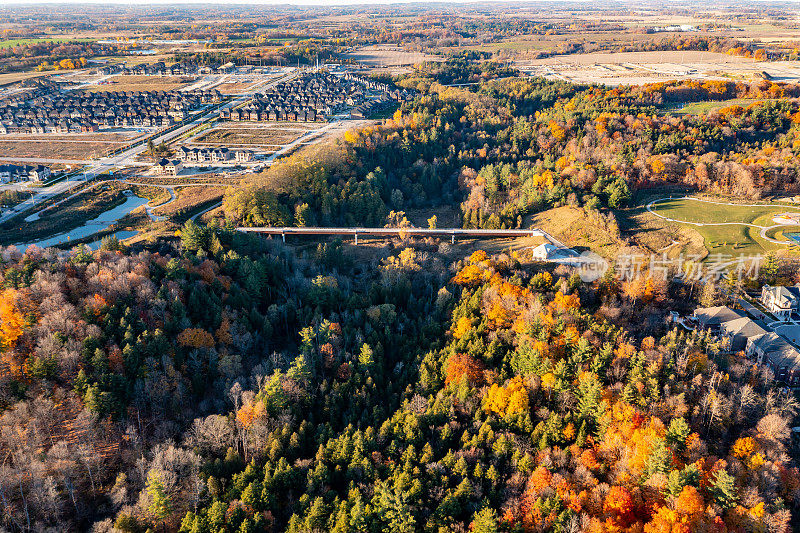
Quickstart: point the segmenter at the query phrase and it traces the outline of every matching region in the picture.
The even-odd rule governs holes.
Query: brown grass
[[[185,77],[133,76],[135,75],[121,75],[109,78],[113,83],[101,85],[93,85],[84,89],[88,92],[117,91],[165,91],[176,90],[186,86],[194,81],[194,79]]]
[[[704,243],[704,237],[697,231],[688,225],[669,222],[651,214],[643,207],[637,207],[618,211],[618,219],[625,235],[629,235],[635,244],[641,248],[654,253],[666,253],[668,257],[674,258],[681,254],[688,257],[693,256],[705,257],[708,253]]]
[[[120,143],[100,142],[80,142],[47,140],[7,141],[0,137],[0,156],[6,157],[64,159],[86,160],[92,157],[98,157],[103,155],[110,149],[119,147]]]
[[[177,199],[161,208],[157,208],[153,210],[154,215],[171,217],[185,213],[200,205],[220,201],[224,193],[225,189],[220,187],[208,187],[195,186],[191,187],[183,187],[177,190]]]
[[[272,145],[276,146],[290,143],[299,137],[302,132],[294,131],[288,131],[277,128],[251,128],[221,129],[215,129],[194,140],[194,142],[202,144],[227,145]]]
[[[563,206],[538,213],[525,222],[526,227],[531,226],[545,231],[560,240],[568,246],[588,248],[605,257],[612,257],[625,243],[619,238],[612,234],[596,220],[586,215],[582,208],[570,206]]]

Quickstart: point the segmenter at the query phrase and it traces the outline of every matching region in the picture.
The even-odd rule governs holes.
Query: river
[[[33,245],[43,248],[85,238],[102,231],[106,230],[123,217],[135,209],[148,203],[149,199],[131,195],[130,194],[123,203],[102,213],[97,217],[70,231],[57,234],[42,240],[16,245],[23,252],[28,246]],[[114,234],[121,239],[130,237],[137,232],[121,231]],[[100,240],[89,243],[90,248],[97,249],[100,244]]]

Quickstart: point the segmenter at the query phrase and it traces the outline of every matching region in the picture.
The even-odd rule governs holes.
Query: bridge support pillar
[[[282,242],[285,243],[285,234],[283,231],[281,234],[282,238]]]
[[[455,232],[453,232],[451,236],[451,244],[454,244],[455,242]]]
[[[358,233],[356,232],[354,233],[355,239],[355,245],[358,245]]]

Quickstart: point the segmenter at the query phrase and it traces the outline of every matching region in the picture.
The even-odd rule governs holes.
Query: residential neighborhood
[[[190,148],[183,146],[177,150],[177,156],[179,160],[184,163],[214,163],[231,161],[242,162],[250,162],[253,158],[253,151],[244,149],[230,149],[226,147],[202,148]]]
[[[393,102],[403,101],[413,97],[412,93],[405,89],[395,89],[386,84],[348,74],[343,76],[322,72],[315,72],[306,74],[288,82],[277,84],[272,88],[262,93],[256,93],[250,102],[240,108],[222,112],[221,118],[233,121],[288,121],[311,122],[324,120],[347,109],[352,109],[351,118],[364,118],[377,110],[384,108]]]
[[[0,100],[0,134],[19,134],[30,133],[47,134],[84,133],[116,128],[145,127],[161,128],[168,127],[185,119],[203,105],[221,102],[222,95],[217,91],[134,91],[72,92],[62,93],[51,85],[29,92],[26,97]]]
[[[764,286],[759,302],[768,313],[774,316],[775,320],[768,322],[769,316],[758,311],[759,316],[727,306],[719,306],[695,309],[690,321],[683,321],[684,327],[695,327],[700,330],[705,330],[725,341],[725,349],[732,353],[741,352],[756,365],[764,366],[772,371],[775,379],[793,388],[800,388],[800,348],[797,343],[800,339],[800,324],[796,323],[798,304],[800,300],[800,286]]]
[[[6,164],[0,164],[0,184],[4,184],[21,181],[42,182],[50,178],[52,174],[51,168],[43,165],[28,165]]]

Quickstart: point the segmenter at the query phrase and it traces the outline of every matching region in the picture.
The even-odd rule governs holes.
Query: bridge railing
[[[287,235],[353,235],[357,244],[359,236],[432,236],[445,237],[450,236],[453,243],[457,236],[478,238],[483,237],[505,237],[546,236],[545,232],[535,229],[476,229],[454,228],[379,228],[357,227],[236,227],[238,231],[249,233],[257,233],[269,235],[281,235],[284,242]]]

